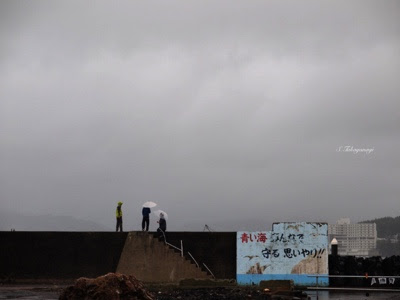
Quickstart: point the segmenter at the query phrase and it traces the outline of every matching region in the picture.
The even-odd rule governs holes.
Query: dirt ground
[[[215,287],[211,288],[191,288],[169,287],[147,287],[146,290],[152,294],[154,300],[172,300],[179,299],[183,300],[188,299],[192,300],[209,299],[213,300],[222,299],[231,299],[235,300],[244,299],[264,299],[271,299],[259,290],[250,288]],[[0,299],[44,299],[51,300],[58,299],[66,287],[54,286],[0,286]],[[292,297],[288,298],[282,298],[285,299],[292,299]]]
[[[147,286],[146,289],[153,294],[155,300],[167,300],[178,299],[182,300],[189,299],[252,299],[268,299],[265,295],[255,289],[237,288],[230,287],[196,288],[162,287],[151,287]],[[68,286],[56,285],[0,285],[0,299],[12,299],[27,300],[43,299],[52,300],[59,299],[61,292]],[[319,300],[341,300],[345,299],[360,300],[370,299],[371,300],[391,300],[400,299],[400,293],[375,292],[371,292],[367,298],[365,292],[361,292],[319,291]],[[312,300],[317,299],[315,291],[307,291],[308,295]],[[294,299],[290,298],[285,297],[285,299]]]
[[[177,287],[161,288],[149,287],[148,290],[154,295],[156,300],[190,299],[196,300],[205,299],[217,300],[218,299],[230,299],[234,300],[245,299],[266,300],[271,299],[293,299],[294,296],[298,296],[294,299],[307,299],[306,295],[299,290],[296,294],[288,295],[279,294],[279,296],[264,292],[262,289],[249,287],[221,287],[187,288]]]
[[[137,279],[133,276],[116,273],[109,273],[95,278],[88,278],[82,277],[76,280],[75,284],[67,287],[63,290],[59,298],[60,300],[79,299],[123,299],[146,300],[193,299],[258,299],[262,300],[273,299],[299,299],[307,299],[307,295],[302,291],[295,292],[291,291],[291,286],[286,287],[281,285],[274,287],[275,291],[279,286],[279,298],[277,293],[271,293],[268,289],[264,289],[255,286],[249,287],[238,287],[235,282],[227,281],[204,280],[188,279],[180,281],[179,286],[175,285],[147,285]],[[282,291],[283,287],[286,291]]]

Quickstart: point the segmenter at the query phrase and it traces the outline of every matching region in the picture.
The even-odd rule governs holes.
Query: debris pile
[[[145,289],[142,283],[133,276],[128,276],[115,273],[110,273],[93,279],[91,278],[79,278],[76,282],[74,286],[67,287],[61,294],[59,298],[60,300],[75,299],[121,299],[144,300],[154,300],[153,295]]]

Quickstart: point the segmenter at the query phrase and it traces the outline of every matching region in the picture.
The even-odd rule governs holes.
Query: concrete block
[[[200,269],[171,248],[152,236],[151,234],[139,232],[130,232],[126,240],[117,269],[118,273],[135,276],[141,281],[154,283],[161,282],[178,283],[180,279],[195,278],[210,278],[207,274]]]

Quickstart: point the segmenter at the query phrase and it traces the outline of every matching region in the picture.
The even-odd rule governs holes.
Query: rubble
[[[196,300],[209,299],[214,300],[225,299],[233,300],[250,299],[257,300],[288,299],[308,299],[307,294],[301,291],[288,290],[286,291],[273,291],[255,286],[244,286],[240,287],[228,281],[224,282],[225,286],[218,286],[216,281],[215,285],[207,281],[185,280],[186,284],[180,285],[172,285],[150,286],[146,289],[141,281],[137,280],[134,276],[129,276],[116,273],[109,273],[105,275],[95,278],[79,278],[73,286],[70,286],[63,290],[59,298],[60,300],[75,299],[83,299],[87,300],[94,299],[106,299],[159,300],[172,300],[179,299],[183,300],[187,299]],[[195,283],[191,287],[189,283]]]
[[[76,299],[83,299],[87,300],[92,299],[115,299],[150,300],[155,300],[154,296],[144,288],[143,284],[133,276],[129,276],[116,273],[107,273],[109,274],[95,278],[79,278],[76,282],[74,286],[67,287],[61,294],[59,298],[61,300]]]

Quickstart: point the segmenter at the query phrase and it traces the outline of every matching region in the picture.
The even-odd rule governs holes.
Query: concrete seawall
[[[207,266],[216,278],[221,279],[236,279],[236,232],[167,232],[167,240],[172,244],[180,247],[182,241],[184,253],[189,252],[203,269],[205,268],[203,264]]]
[[[236,279],[236,269],[237,263],[236,250],[236,232],[167,232],[167,238],[168,242],[178,247],[183,246],[184,257],[177,251],[157,240],[152,233],[134,232],[127,233],[103,232],[0,232],[0,282],[68,280],[72,280],[82,277],[96,277],[111,272],[118,272],[131,274],[145,282],[177,282],[183,278],[212,278],[211,273],[202,265],[205,264],[217,279]],[[331,279],[330,284],[334,286],[357,286],[398,287],[400,283],[399,279],[392,276],[400,276],[400,256],[395,256],[383,259],[379,257],[364,258],[346,257],[335,257],[329,256],[329,275],[369,275],[369,279]],[[190,252],[201,268],[196,267],[188,252]],[[377,275],[379,278],[370,278]]]
[[[68,280],[84,277],[96,277],[111,272],[116,272],[118,267],[120,272],[127,272],[145,281],[166,282],[177,281],[183,277],[194,278],[203,278],[207,277],[204,267],[197,270],[192,270],[190,258],[187,253],[189,251],[201,267],[204,262],[216,278],[235,279],[236,273],[236,233],[178,232],[167,232],[167,238],[170,243],[179,247],[182,241],[186,258],[182,258],[190,266],[185,266],[179,261],[180,253],[173,255],[165,249],[163,244],[153,240],[153,233],[131,232],[131,240],[134,239],[134,243],[126,244],[128,233],[102,232],[0,232],[1,249],[0,256],[0,280],[4,281],[33,280],[47,280],[51,279]],[[147,259],[147,266],[139,266]],[[160,267],[164,270],[165,274],[160,273]]]
[[[140,280],[144,282],[177,282],[182,279],[190,278],[203,279],[210,279],[211,277],[204,271],[199,268],[187,258],[181,254],[181,252],[175,250],[150,234],[142,232],[129,232],[117,269],[117,273],[136,276]]]
[[[1,249],[0,254],[0,278],[4,280],[8,278],[15,279],[74,279],[82,276],[91,277],[99,276],[108,272],[112,272],[116,270],[120,257],[126,239],[127,233],[98,232],[0,232],[0,237]]]

